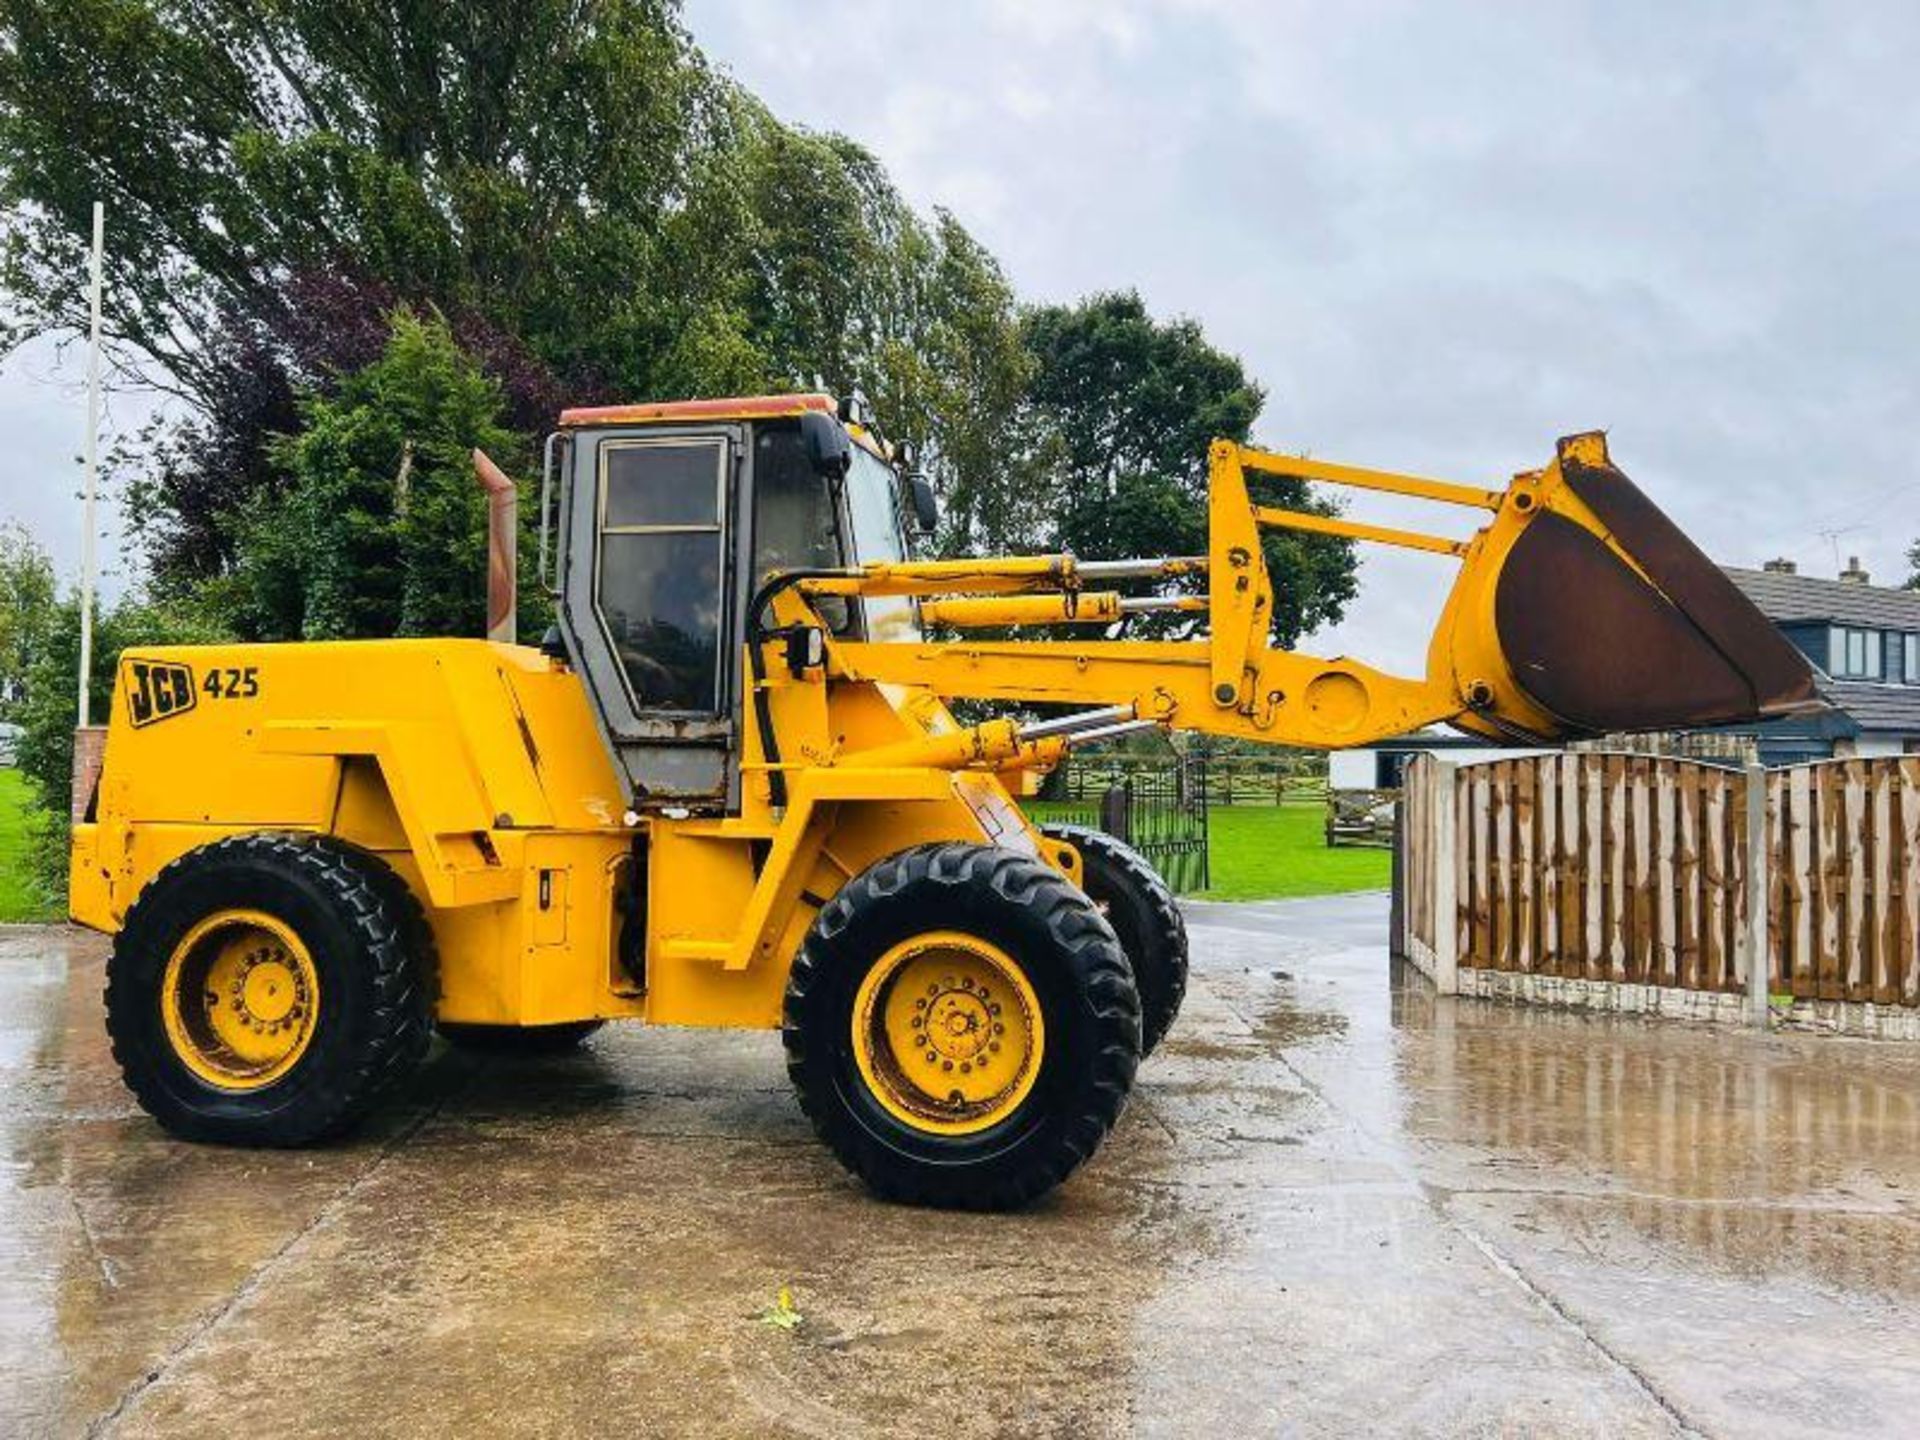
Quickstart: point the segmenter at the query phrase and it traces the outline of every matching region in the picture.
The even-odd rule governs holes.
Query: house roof
[[[1904,590],[1818,577],[1723,566],[1725,573],[1756,607],[1777,624],[1811,621],[1874,628],[1920,632],[1920,590]]]
[[[1818,623],[1920,633],[1920,592],[1811,576],[1723,566],[1726,575],[1775,624]],[[1891,732],[1920,735],[1920,685],[1836,679],[1817,669],[1816,680],[1820,694],[1861,732]],[[1831,721],[1810,726],[1825,734]]]
[[[1842,710],[1865,732],[1896,732],[1920,736],[1920,685],[1895,685],[1863,681],[1834,680],[1821,676],[1818,681],[1823,697]]]

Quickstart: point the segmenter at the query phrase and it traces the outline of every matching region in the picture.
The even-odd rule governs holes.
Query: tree
[[[1022,330],[1036,367],[1026,397],[1038,434],[1049,525],[1043,544],[1090,557],[1205,554],[1208,445],[1213,438],[1247,441],[1265,398],[1238,360],[1212,347],[1194,320],[1155,321],[1136,292],[1095,295],[1072,306],[1040,306],[1025,313]],[[1338,619],[1356,590],[1350,542],[1269,531],[1262,549],[1275,589],[1274,637],[1289,647],[1304,633]],[[1297,481],[1261,480],[1262,495],[1274,504],[1332,514],[1334,508]]]
[[[530,447],[502,425],[503,392],[456,344],[444,320],[400,310],[392,318],[390,338],[378,360],[300,401],[300,429],[272,446],[272,458],[284,473],[280,497],[253,504],[242,531],[240,569],[247,593],[242,625],[262,639],[328,639],[406,635],[478,635],[485,629],[486,506],[472,471],[471,451],[478,447],[522,474]]]
[[[897,342],[883,361],[886,386],[876,397],[889,421],[925,446],[927,461],[941,492],[942,525],[937,547],[945,555],[1005,552],[1040,524],[1039,495],[1027,481],[1034,445],[1023,437],[1022,401],[1034,374],[1034,361],[1022,338],[1015,295],[995,259],[948,212],[938,211],[926,271],[924,314],[911,343]]]
[[[25,702],[31,673],[47,645],[55,610],[55,578],[50,558],[17,521],[0,526],[0,720],[14,721]]]
[[[442,315],[457,344],[504,390],[506,424],[527,433],[549,423],[559,404],[732,393],[819,382],[873,396],[889,433],[923,442],[966,513],[992,511],[982,493],[1024,366],[1010,291],[991,260],[950,216],[928,228],[859,145],[787,127],[705,63],[680,26],[673,0],[532,0],[478,7],[340,5],[336,0],[80,0],[52,9],[37,0],[0,0],[0,206],[0,268],[13,336],[78,327],[89,201],[103,195],[111,206],[107,329],[120,365],[181,396],[191,408],[122,453],[120,474],[155,595],[173,603],[235,595],[243,532],[291,478],[272,458],[274,438],[304,424],[295,400],[377,360],[395,308]]]
[[[595,362],[621,352],[617,327],[662,310],[676,280],[661,244],[727,90],[693,51],[666,0],[524,0],[511,6],[387,8],[298,0],[263,7],[248,0],[0,0],[0,200],[7,212],[0,253],[12,337],[78,327],[89,201],[106,198],[110,225],[106,331],[118,367],[182,398],[189,407],[119,457],[134,525],[158,595],[175,602],[233,578],[245,522],[284,477],[269,458],[273,436],[298,427],[294,395],[369,364],[385,345],[387,316],[400,304],[443,313],[459,343],[502,383],[514,421],[551,417],[555,395],[607,398]]]
[[[1906,589],[1920,590],[1920,541],[1916,541],[1908,550],[1907,557],[1911,572],[1905,584]]]
[[[521,0],[513,5],[388,7],[319,0],[75,0],[6,0],[0,9],[9,43],[0,53],[0,167],[11,212],[4,262],[23,330],[73,327],[84,302],[79,264],[90,200],[105,196],[114,215],[110,324],[115,340],[160,368],[156,378],[198,401],[219,361],[213,342],[234,313],[261,318],[275,334],[297,319],[289,277],[334,273],[377,280],[407,299],[461,312],[476,307],[521,329],[571,286],[572,268],[595,259],[642,260],[680,192],[717,86],[664,0]]]

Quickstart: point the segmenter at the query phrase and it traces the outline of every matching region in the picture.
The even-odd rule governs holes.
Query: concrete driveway
[[[1373,1433],[1911,1435],[1920,1390],[1920,1054],[1905,1048],[1436,1001],[1385,959],[1383,896],[1191,909],[1198,971],[1185,1012],[1104,1154],[1050,1202],[1022,1216],[914,1212],[871,1202],[813,1141],[788,1095],[774,1036],[608,1030],[579,1056],[534,1064],[438,1056],[407,1103],[349,1144],[304,1154],[225,1151],[175,1144],[132,1107],[105,1053],[100,1021],[101,942],[65,931],[0,930],[0,1434],[323,1435]],[[789,1331],[757,1318],[786,1284],[805,1320]]]

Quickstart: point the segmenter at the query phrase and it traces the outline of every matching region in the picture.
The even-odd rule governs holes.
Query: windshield
[[[857,443],[852,449],[852,464],[846,480],[855,556],[860,563],[899,562],[908,559],[897,514],[898,481],[892,469]],[[870,641],[907,641],[921,638],[912,601],[905,597],[867,597],[863,601]]]

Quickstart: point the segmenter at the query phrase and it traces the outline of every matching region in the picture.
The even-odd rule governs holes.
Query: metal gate
[[[1176,757],[1156,766],[1131,768],[1124,774],[1115,776],[1099,796],[1098,827],[1140,851],[1178,895],[1207,890],[1210,882],[1206,761],[1203,756]]]

